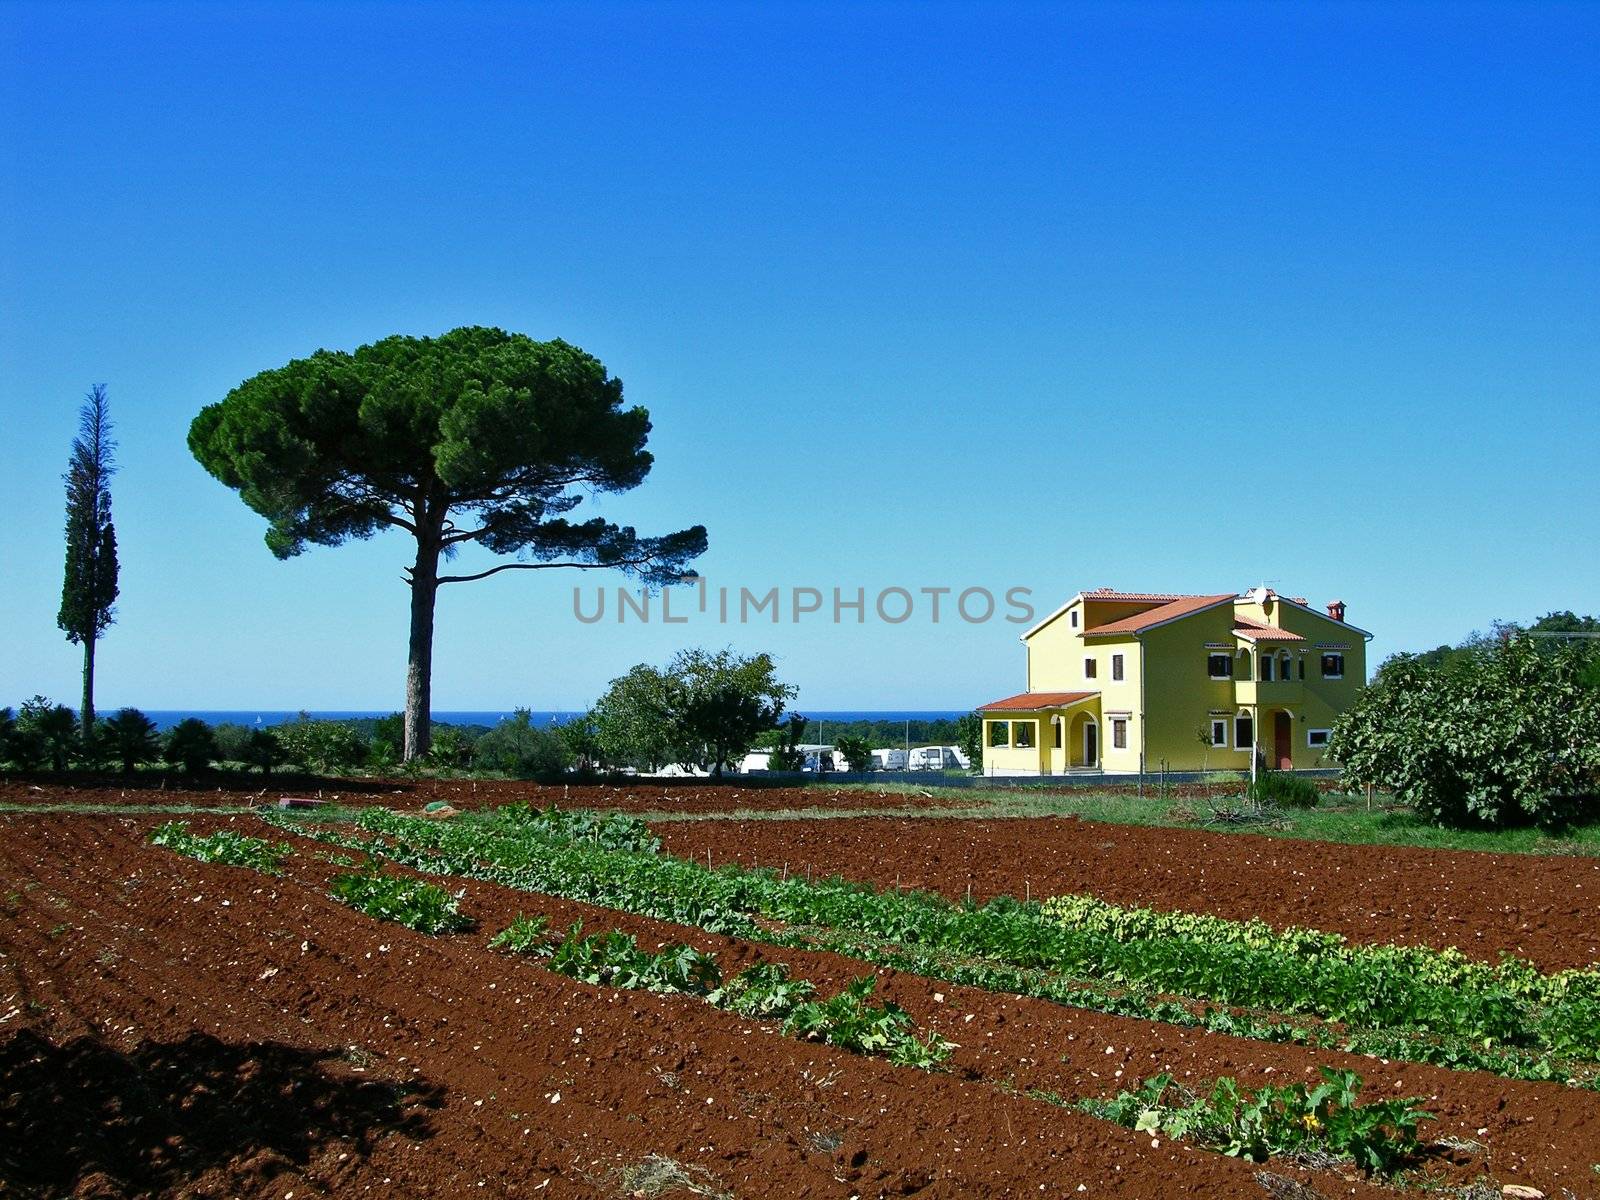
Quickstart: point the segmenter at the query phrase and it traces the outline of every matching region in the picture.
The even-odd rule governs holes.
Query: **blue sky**
[[[0,7],[0,606],[0,702],[77,694],[78,651],[57,632],[63,468],[81,394],[108,383],[122,448],[114,495],[123,566],[120,617],[101,647],[101,705],[357,708],[399,706],[404,671],[406,542],[395,535],[278,563],[262,545],[263,522],[191,460],[183,440],[192,415],[248,376],[314,350],[478,322],[578,343],[603,359],[654,418],[652,478],[597,510],[650,532],[706,523],[708,579],[749,588],[1029,587],[1041,613],[1081,587],[1217,592],[1266,582],[1319,603],[1339,595],[1383,656],[1554,607],[1599,611],[1600,282],[1600,5],[754,5],[56,4]],[[435,663],[436,708],[580,708],[626,667],[689,644],[770,650],[812,708],[964,708],[1023,687],[1018,625],[906,622],[580,626],[571,592],[615,579],[511,573],[442,592]]]

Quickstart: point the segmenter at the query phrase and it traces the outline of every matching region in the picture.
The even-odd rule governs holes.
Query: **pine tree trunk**
[[[81,709],[80,716],[83,738],[87,741],[92,738],[95,718],[94,705],[94,680],[95,654],[97,639],[94,635],[91,621],[91,633],[83,640],[84,656]]]
[[[411,580],[411,613],[404,722],[404,760],[408,762],[424,757],[431,747],[431,664],[439,553],[437,541],[420,538],[417,557]]]

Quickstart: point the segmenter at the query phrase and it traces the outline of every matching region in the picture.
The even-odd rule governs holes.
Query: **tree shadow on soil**
[[[318,1150],[336,1143],[356,1160],[378,1136],[395,1130],[416,1141],[431,1134],[429,1111],[442,1104],[443,1088],[415,1080],[397,1084],[350,1075],[330,1066],[342,1057],[340,1050],[305,1050],[273,1042],[231,1044],[199,1032],[173,1043],[145,1042],[126,1054],[88,1035],[59,1046],[25,1029],[0,1046],[0,1196],[142,1196],[175,1190],[218,1168],[233,1181],[229,1191],[254,1191],[281,1171],[304,1167]]]

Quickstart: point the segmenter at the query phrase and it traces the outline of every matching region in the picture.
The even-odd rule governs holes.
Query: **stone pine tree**
[[[66,549],[63,591],[57,623],[72,643],[83,646],[81,726],[85,740],[93,735],[95,662],[97,641],[114,620],[114,604],[118,594],[118,564],[109,485],[115,466],[106,386],[96,384],[87,395],[80,410],[78,435],[74,440],[64,481],[66,486]]]
[[[707,545],[702,525],[652,538],[600,518],[568,520],[587,492],[625,492],[642,482],[654,461],[645,448],[651,425],[645,408],[623,408],[622,385],[596,358],[561,340],[542,342],[493,328],[463,327],[431,339],[397,335],[347,353],[323,350],[250,378],[194,418],[188,444],[201,464],[269,522],[266,544],[281,559],[300,554],[309,544],[334,545],[394,527],[415,540],[415,558],[406,575],[411,607],[403,755],[413,760],[428,752],[433,637],[437,589],[442,585],[482,579],[506,571],[567,567],[620,569],[655,587],[690,578],[689,564]],[[519,559],[464,574],[440,574],[440,562],[468,544]]]

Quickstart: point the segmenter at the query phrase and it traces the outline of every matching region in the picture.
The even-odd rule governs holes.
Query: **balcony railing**
[[[1241,680],[1235,682],[1235,701],[1241,705],[1283,705],[1297,703],[1304,699],[1304,682],[1298,679],[1279,680]]]

